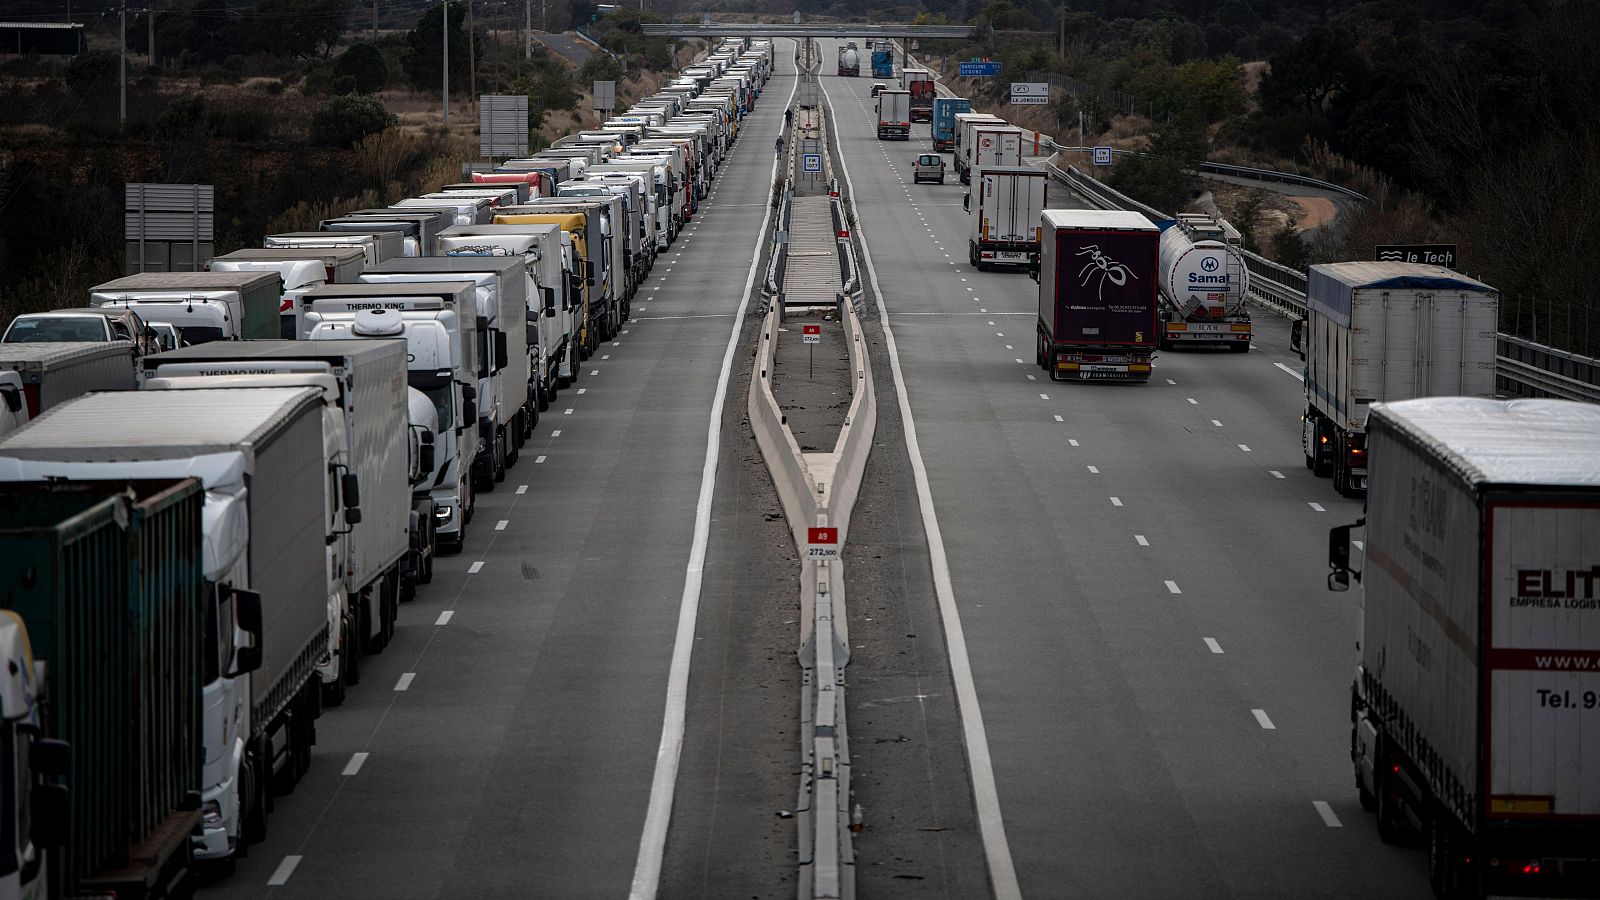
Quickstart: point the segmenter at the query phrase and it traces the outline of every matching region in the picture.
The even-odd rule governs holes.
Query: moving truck
[[[270,340],[189,347],[144,358],[144,389],[185,389],[269,387],[318,387],[333,416],[324,429],[336,437],[338,467],[356,477],[360,499],[346,498],[347,506],[361,509],[356,521],[344,521],[333,549],[332,570],[342,584],[345,607],[329,627],[335,647],[335,658],[321,673],[326,697],[334,703],[343,702],[350,666],[360,666],[355,654],[381,652],[392,636],[397,617],[404,559],[415,541],[429,537],[412,535],[407,443],[406,348],[404,341],[336,341]],[[415,523],[424,530],[432,523]]]
[[[969,261],[977,270],[1003,265],[1033,269],[1039,266],[1041,218],[1046,205],[1048,172],[1028,167],[987,167],[979,170],[971,192],[963,198],[969,221]]]
[[[838,51],[838,56],[836,72],[837,76],[852,77],[858,77],[860,73],[860,54],[854,46],[841,46]]]
[[[949,151],[955,149],[956,115],[971,112],[971,101],[966,98],[936,96],[933,101],[930,120],[931,137],[934,151]]]
[[[886,42],[879,42],[873,45],[871,57],[871,64],[873,77],[882,78],[893,76],[893,53],[892,46]]]
[[[1146,218],[1135,212],[1090,210],[1045,210],[1043,220],[1038,327],[1036,360],[1054,380],[1147,382],[1150,378],[1152,353],[1156,340],[1156,283],[1159,230]]]
[[[883,90],[877,96],[877,128],[876,135],[879,140],[910,140],[910,95],[908,91],[892,90]]]
[[[1314,265],[1308,273],[1307,317],[1290,342],[1304,357],[1305,412],[1302,417],[1302,447],[1306,465],[1319,477],[1332,476],[1336,491],[1350,496],[1366,489],[1366,416],[1372,403],[1444,395],[1492,397],[1495,393],[1499,294],[1493,287],[1443,267],[1397,262],[1350,262]]]
[[[131,390],[137,387],[138,365],[132,343],[120,342],[0,343],[0,371],[16,374],[23,423],[37,417],[60,403],[93,391]]]
[[[933,102],[937,94],[936,83],[932,72],[924,68],[916,67],[907,67],[902,70],[902,82],[905,89],[910,95],[910,116],[912,122],[931,122]]]
[[[264,249],[301,249],[355,247],[362,249],[367,265],[403,255],[404,247],[403,235],[397,231],[332,232],[328,231],[290,232],[264,236],[263,243]],[[336,278],[332,283],[340,283]]]
[[[1430,881],[1438,897],[1531,896],[1600,896],[1600,588],[1600,406],[1562,400],[1435,397],[1373,404],[1367,419],[1370,478],[1361,571],[1351,572],[1351,525],[1332,529],[1329,588],[1343,591],[1357,578],[1357,664],[1351,699],[1351,753],[1358,796],[1364,808],[1377,814],[1379,836],[1388,843],[1420,841],[1426,849]]]
[[[220,661],[202,573],[202,487],[194,478],[106,483],[38,482],[0,485],[0,654],[8,664],[5,690],[0,691],[7,726],[1,736],[7,788],[0,811],[9,824],[0,830],[12,869],[6,896],[187,896],[195,879],[189,833],[199,824],[204,746],[202,695],[204,673]],[[244,618],[252,641],[259,635],[260,603],[251,597]],[[54,858],[46,862],[28,841],[39,836],[41,824]],[[46,787],[46,778],[65,777],[65,783]]]
[[[354,338],[384,340],[405,339],[408,348],[407,384],[426,395],[437,411],[438,428],[431,496],[434,502],[434,530],[438,546],[459,552],[465,540],[465,527],[475,508],[471,465],[487,444],[476,402],[480,383],[489,369],[480,360],[476,288],[473,281],[451,280],[398,285],[382,284],[331,285],[315,289],[302,298],[302,319],[308,330],[300,339],[321,340]]]
[[[1184,214],[1163,230],[1160,249],[1161,350],[1177,345],[1218,344],[1237,352],[1249,351],[1253,326],[1247,304],[1249,276],[1236,231],[1223,220],[1203,214]]]
[[[973,127],[980,125],[999,127],[1007,125],[1003,120],[993,114],[973,112],[957,112],[954,116],[953,132],[954,138],[953,150],[958,173],[962,171],[965,157],[969,155],[969,148],[973,139]],[[962,183],[967,183],[964,177]],[[1020,159],[1015,164],[1020,164]]]
[[[475,284],[479,351],[488,361],[488,377],[480,377],[477,394],[485,447],[474,465],[479,490],[493,490],[494,485],[504,480],[507,468],[515,463],[533,424],[529,411],[530,363],[528,340],[527,274],[521,265],[492,266],[444,257],[425,257],[406,261],[417,264],[414,269],[390,268],[363,274],[362,283],[391,285],[400,293],[406,283],[469,280]]]
[[[270,790],[289,791],[308,766],[321,702],[317,666],[329,657],[328,616],[338,609],[337,586],[328,568],[326,547],[345,515],[345,480],[325,442],[320,391],[297,388],[239,390],[106,392],[90,394],[65,403],[0,441],[0,482],[57,480],[88,481],[194,477],[202,483],[202,600],[209,651],[202,672],[204,750],[197,829],[191,837],[197,859],[227,858],[241,843],[264,838]],[[250,630],[253,597],[260,597],[259,639],[236,643],[232,622]]]
[[[579,333],[583,319],[581,275],[570,247],[570,238],[557,224],[542,224],[459,226],[449,229],[440,237],[440,248],[446,257],[462,257],[451,264],[472,271],[494,271],[504,264],[502,260],[478,261],[478,257],[507,257],[521,261],[525,278],[522,292],[527,312],[527,340],[531,355],[530,377],[536,384],[529,389],[535,412],[544,411],[560,390],[576,379]],[[419,272],[420,268],[396,264],[380,271]]]
[[[1022,166],[1022,129],[1003,124],[983,123],[973,123],[970,127],[970,133],[955,158],[957,172],[962,183],[969,183],[974,170],[1003,166]]]
[[[145,273],[122,277],[91,288],[90,306],[134,309],[147,322],[167,322],[179,330],[186,342],[193,344],[216,340],[249,340],[278,337],[281,328],[279,308],[283,291],[282,280],[276,272],[177,272],[169,273]]]

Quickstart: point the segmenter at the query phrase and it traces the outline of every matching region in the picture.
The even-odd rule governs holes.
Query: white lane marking
[[[1087,468],[1088,472],[1092,474],[1099,474],[1099,470],[1096,466],[1090,465]]]
[[[1064,417],[1058,414],[1053,416],[1056,422],[1064,422]]]
[[[1036,381],[1036,376],[1031,374],[1029,374],[1026,376],[1028,380],[1032,381]]]
[[[547,458],[545,455],[537,455],[534,461],[537,464],[541,464],[545,462]]]
[[[619,333],[625,335],[629,333],[629,329],[622,329]]]
[[[1164,583],[1169,592],[1170,593],[1175,595],[1183,593],[1182,591],[1174,580],[1166,580]]]
[[[468,574],[475,574],[481,571],[485,561],[480,560],[472,563],[469,567]]]
[[[287,855],[280,863],[268,880],[268,886],[281,886],[286,884],[303,857],[299,855]]]
[[[1041,400],[1050,400],[1048,394],[1044,393],[1040,393],[1039,396]]]
[[[369,756],[369,752],[355,752],[347,764],[342,771],[342,776],[355,776],[360,770]]]
[[[605,354],[607,355],[603,355],[601,359],[603,360],[607,360],[610,358],[609,354]]]
[[[599,374],[599,370],[592,370],[590,374],[592,376],[596,376]],[[586,389],[578,391],[582,394]]]
[[[445,610],[440,612],[435,624],[439,626],[447,625],[453,616],[453,610]]]
[[[1358,550],[1364,551],[1364,542],[1357,540],[1351,542],[1354,547]]]
[[[1198,405],[1198,401],[1194,398],[1186,398],[1188,403],[1194,405]]]
[[[1069,439],[1068,444],[1073,447],[1077,447],[1080,446],[1078,441],[1074,439]]]
[[[552,430],[551,436],[552,438],[561,436],[562,432],[560,429]]]
[[[1109,498],[1111,503],[1115,507],[1123,507],[1123,502],[1119,497],[1113,496]]]
[[[1309,505],[1312,510],[1316,512],[1325,512],[1326,510],[1321,504],[1314,502],[1310,502]]]
[[[1261,728],[1265,730],[1275,730],[1275,725],[1263,709],[1252,709],[1251,711]]]
[[[1271,474],[1274,478],[1279,479],[1284,479],[1285,477],[1281,471],[1275,470],[1269,470],[1269,474]]]
[[[509,524],[509,520],[498,520],[495,526],[495,531],[504,531]]]
[[[996,332],[996,336],[1003,337],[1004,337],[1004,333]]]
[[[955,686],[976,809],[994,900],[1020,900],[1021,892],[1005,831],[984,723],[978,699],[947,558],[929,484],[896,343],[870,251],[870,241],[863,241],[863,262],[872,284],[889,359],[919,502],[950,663],[951,677]],[[842,157],[838,162],[849,192],[855,194],[846,159]],[[831,103],[826,83],[822,84],[824,96]]]
[[[709,531],[712,501],[720,446],[722,413],[740,330],[760,264],[761,244],[771,217],[771,205],[764,205],[763,221],[753,236],[752,261],[725,349],[709,415],[708,434],[695,513],[695,523],[669,670],[662,724],[650,794],[628,900],[654,900],[659,890],[664,852],[684,738],[688,681]],[[799,81],[795,77],[785,109],[792,105]],[[774,180],[778,170],[778,159],[774,156],[768,182]]]
[[[1146,547],[1150,546],[1148,539],[1143,534],[1135,534],[1134,537],[1138,545]]]
[[[580,388],[576,391],[578,395],[582,395],[586,393],[587,388]]]
[[[1303,382],[1304,378],[1303,374],[1294,370],[1288,366],[1280,362],[1275,362],[1274,366],[1289,374],[1296,379]]]
[[[613,341],[610,345],[614,347],[620,346],[621,341]]]
[[[1177,382],[1171,379],[1166,379],[1166,382],[1170,385],[1174,385],[1174,387],[1177,383]]]
[[[1010,350],[1014,350],[1014,346],[1008,344],[1006,346],[1005,344],[1005,349]]]
[[[519,485],[515,493],[518,495],[524,495],[528,489],[528,485],[524,484],[523,485]]]
[[[1021,364],[1023,363],[1023,359],[1017,358],[1015,360],[1016,363]]]
[[[395,692],[403,692],[408,690],[414,680],[416,673],[412,672],[406,672],[400,676],[394,688]]]
[[[1215,638],[1207,637],[1202,639],[1213,654],[1221,655],[1224,652]]]
[[[988,321],[987,325],[993,326],[995,325],[995,321]]]
[[[1338,828],[1342,827],[1342,823],[1327,801],[1317,800],[1312,804],[1326,826],[1332,828]]]
[[[1211,421],[1214,426],[1219,427],[1223,427],[1223,423],[1216,419],[1212,419]]]
[[[563,415],[570,415],[574,413],[574,408],[570,408],[564,409]]]
[[[1243,444],[1238,444],[1239,449],[1244,452],[1252,452],[1251,448],[1247,445]]]

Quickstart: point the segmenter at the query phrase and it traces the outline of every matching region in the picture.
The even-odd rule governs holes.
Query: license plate
[[[1188,333],[1199,333],[1214,334],[1221,332],[1221,326],[1216,324],[1189,324],[1187,328]]]
[[[1020,252],[1006,251],[1000,251],[995,254],[995,258],[1006,260],[1022,260],[1026,258],[1024,253]]]

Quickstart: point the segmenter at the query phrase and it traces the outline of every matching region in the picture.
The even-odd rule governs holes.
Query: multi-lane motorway
[[[882,419],[850,538],[852,748],[865,819],[856,843],[861,897],[980,897],[991,890],[985,852],[1006,854],[1023,897],[1424,897],[1422,854],[1386,847],[1356,803],[1347,752],[1354,627],[1352,599],[1323,590],[1327,527],[1354,519],[1361,509],[1304,470],[1298,446],[1299,362],[1287,349],[1287,325],[1264,315],[1252,353],[1162,353],[1149,386],[1052,384],[1032,362],[1036,285],[1024,275],[977,273],[967,265],[961,185],[911,185],[911,159],[927,147],[927,126],[914,126],[910,144],[875,140],[868,78],[822,77],[870,266],[868,305]],[[778,41],[777,69],[703,210],[642,287],[631,321],[551,408],[507,483],[481,499],[465,553],[439,561],[435,583],[402,610],[398,634],[343,707],[320,720],[314,766],[292,796],[278,800],[267,840],[203,894],[219,897],[629,897],[793,897],[798,693],[795,559],[775,496],[742,417],[752,327],[744,311],[774,171],[772,144],[795,83],[792,42]],[[985,741],[973,744],[956,697],[969,687],[981,711]],[[999,815],[977,824],[990,782]],[[1052,187],[1051,204],[1071,205],[1064,188]]]

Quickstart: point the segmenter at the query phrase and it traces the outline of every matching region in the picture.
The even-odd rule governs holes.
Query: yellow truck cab
[[[584,359],[597,348],[600,339],[597,321],[601,311],[594,295],[596,262],[590,258],[588,236],[588,216],[580,213],[547,213],[539,214],[517,213],[494,216],[493,224],[554,224],[569,235],[575,254],[585,270],[578,282],[581,286],[581,314],[578,318],[576,344]]]

